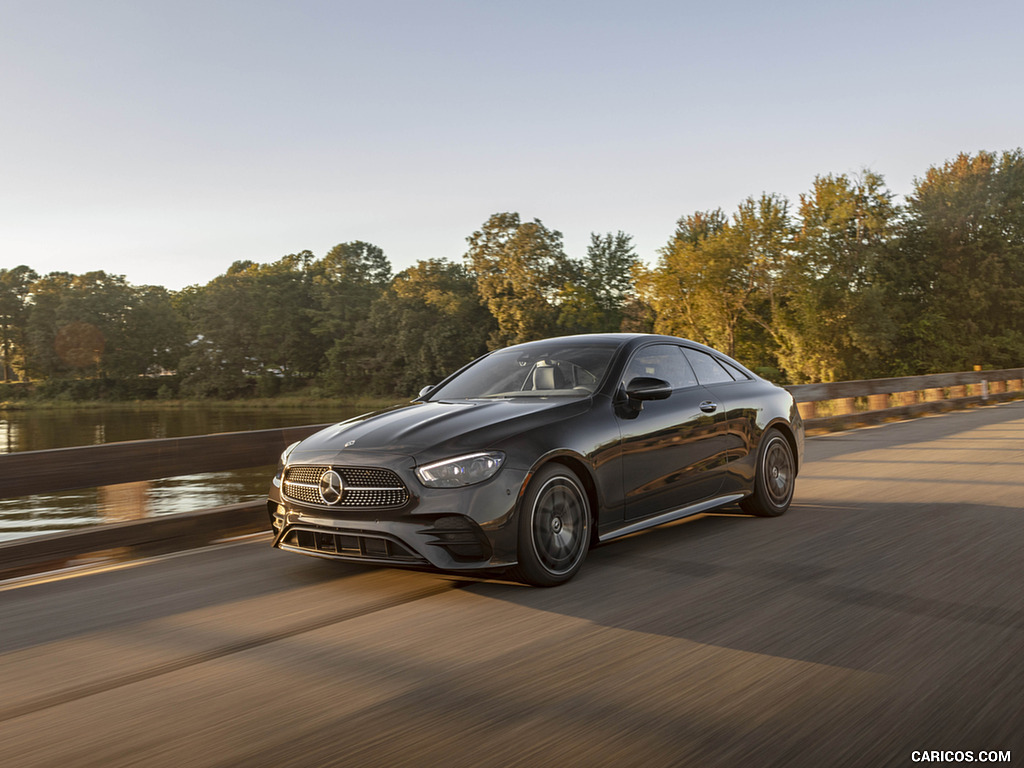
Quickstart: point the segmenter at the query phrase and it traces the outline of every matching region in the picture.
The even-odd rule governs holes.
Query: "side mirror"
[[[436,385],[427,385],[422,388],[418,393],[417,398],[422,398],[435,388]]]
[[[626,385],[626,396],[631,400],[643,401],[654,400],[662,400],[668,398],[673,390],[672,385],[667,381],[652,377],[635,377]]]

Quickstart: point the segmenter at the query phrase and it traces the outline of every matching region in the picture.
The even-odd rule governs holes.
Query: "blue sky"
[[[0,0],[0,268],[25,263],[42,272],[104,270],[173,289],[210,280],[239,258],[266,262],[306,248],[320,255],[338,242],[360,239],[381,245],[398,271],[422,258],[461,258],[467,236],[495,212],[513,210],[563,232],[569,255],[582,256],[591,231],[627,231],[643,257],[652,261],[682,214],[720,206],[731,212],[744,197],[769,190],[796,200],[818,174],[878,170],[898,195],[910,193],[914,177],[963,151],[1010,149],[1024,145],[1024,2],[787,3],[723,2],[417,2],[64,2]]]

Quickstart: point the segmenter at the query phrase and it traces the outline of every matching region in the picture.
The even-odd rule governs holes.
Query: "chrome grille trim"
[[[304,505],[330,509],[395,508],[404,506],[410,498],[407,488],[396,473],[390,469],[366,467],[351,467],[328,465],[297,465],[285,469],[282,485],[282,491],[287,499]],[[320,494],[319,482],[322,474],[332,468],[341,477],[345,487],[340,501],[335,504],[325,504]]]

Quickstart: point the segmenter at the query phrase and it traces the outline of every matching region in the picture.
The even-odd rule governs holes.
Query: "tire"
[[[541,468],[532,479],[523,498],[518,521],[518,564],[512,572],[513,578],[531,585],[545,587],[566,583],[579,571],[588,552],[591,535],[591,511],[587,495],[581,482],[573,471],[561,464],[548,464]]]
[[[771,428],[764,434],[758,456],[753,493],[739,502],[741,508],[747,513],[764,517],[773,517],[781,515],[789,508],[795,487],[796,465],[792,449],[787,439],[777,429]]]

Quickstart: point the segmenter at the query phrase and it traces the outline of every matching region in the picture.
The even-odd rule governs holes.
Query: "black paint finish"
[[[790,441],[798,468],[803,458],[804,430],[791,395],[714,350],[687,340],[647,334],[580,335],[518,346],[524,356],[533,355],[546,344],[572,344],[612,350],[611,361],[593,392],[452,400],[434,399],[430,392],[410,404],[333,425],[302,441],[289,456],[289,465],[385,467],[397,473],[409,491],[410,501],[401,509],[341,509],[323,505],[304,505],[283,498],[276,482],[270,491],[268,507],[277,535],[274,544],[286,549],[292,527],[353,536],[370,544],[343,552],[296,550],[316,556],[406,566],[410,562],[387,559],[392,548],[376,543],[383,538],[418,556],[420,565],[445,570],[487,570],[515,566],[518,556],[520,502],[533,475],[548,462],[564,463],[580,478],[590,498],[595,540],[688,513],[687,508],[705,510],[752,493],[761,436],[773,426]],[[427,488],[415,475],[416,466],[481,451],[501,451],[506,457],[502,468],[486,482],[460,488]],[[713,356],[737,379],[703,385],[685,360],[683,348]],[[439,545],[436,530],[449,530],[461,518],[466,529],[462,538],[484,537],[479,550],[488,556],[476,560],[451,554],[475,550]],[[663,399],[631,399],[625,387],[637,375],[670,383],[673,391]],[[480,362],[476,360],[432,389],[436,393]],[[680,354],[668,367],[657,362],[677,348]]]

